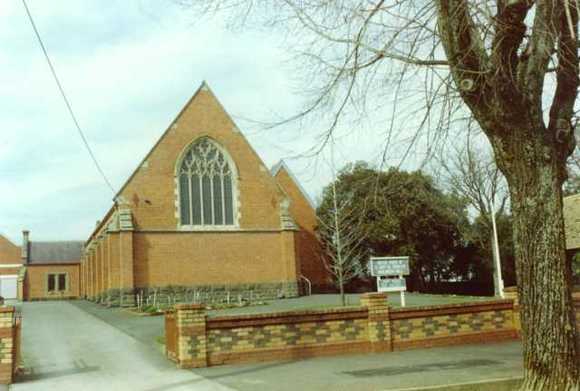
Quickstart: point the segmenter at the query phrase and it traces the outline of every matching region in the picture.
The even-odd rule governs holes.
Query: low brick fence
[[[14,378],[20,362],[21,317],[15,312],[15,308],[11,306],[5,307],[0,307],[0,384],[11,384]]]
[[[500,300],[477,303],[396,309],[389,309],[386,293],[371,293],[361,296],[361,306],[326,310],[213,317],[208,317],[202,305],[176,305],[174,309],[166,313],[166,355],[183,368],[199,367],[246,362],[282,360],[347,353],[383,352],[421,347],[495,341],[517,338],[512,300]]]
[[[390,319],[392,331],[393,346],[394,350],[401,350],[418,347],[429,347],[484,342],[496,340],[514,339],[518,337],[518,327],[515,322],[517,315],[514,311],[514,306],[512,300],[496,300],[498,301],[452,305],[443,305],[432,307],[417,307],[392,310]]]

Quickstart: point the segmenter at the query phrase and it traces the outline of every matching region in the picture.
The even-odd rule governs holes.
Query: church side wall
[[[162,232],[148,233],[138,232],[134,233],[135,265],[135,286],[137,290],[144,288],[151,290],[171,286],[198,292],[208,301],[221,300],[229,291],[232,298],[241,295],[244,299],[275,298],[281,296],[288,297],[297,296],[295,259],[292,254],[285,254],[286,239],[281,232],[254,231],[256,232]]]
[[[296,236],[296,250],[299,261],[299,273],[307,278],[312,284],[312,288],[313,292],[323,292],[335,289],[332,279],[321,258],[322,252],[320,245],[316,237],[316,229],[318,222],[315,211],[301,192],[298,186],[284,168],[276,174],[276,179],[287,194],[291,201],[290,206],[290,212],[296,223],[300,229]]]

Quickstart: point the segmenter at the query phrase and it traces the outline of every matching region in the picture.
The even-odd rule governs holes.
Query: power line
[[[25,9],[29,20],[32,27],[42,50],[51,72],[70,115],[81,138],[96,168],[114,195],[116,192],[102,169],[89,145],[87,140],[74,113],[71,105],[67,97],[46,49],[44,45],[30,11],[27,5],[26,0],[22,0]]]

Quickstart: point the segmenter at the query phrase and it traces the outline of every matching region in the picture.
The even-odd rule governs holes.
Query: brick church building
[[[174,294],[202,301],[227,298],[246,299],[293,297],[300,293],[299,287],[323,287],[331,283],[319,256],[314,233],[316,222],[315,211],[308,198],[285,164],[281,163],[269,171],[205,83],[204,82],[115,196],[113,205],[86,242],[80,264],[80,297],[115,305],[133,301],[136,294]]]
[[[333,283],[322,263],[315,235],[316,218],[314,206],[287,166],[282,161],[269,171],[205,83],[204,82],[115,196],[113,204],[86,241],[36,242],[24,230],[22,246],[17,246],[0,235],[0,295],[27,300],[83,298],[111,305],[132,305],[137,297],[171,297],[177,301],[253,300],[293,297],[311,290],[327,289]]]

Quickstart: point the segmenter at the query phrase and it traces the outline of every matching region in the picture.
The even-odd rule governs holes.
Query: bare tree
[[[310,88],[302,89],[310,98],[305,108],[293,118],[312,117],[328,120],[327,133],[321,141],[321,149],[341,120],[383,113],[385,120],[385,157],[396,128],[408,138],[410,152],[421,135],[431,144],[444,137],[448,129],[463,119],[473,118],[490,141],[497,165],[508,181],[514,224],[514,239],[522,324],[525,375],[522,389],[578,390],[580,386],[580,354],[571,291],[571,264],[566,261],[562,207],[562,185],[567,176],[566,160],[576,146],[572,130],[576,126],[575,107],[579,82],[578,35],[578,2],[568,0],[403,0],[392,2],[381,0],[225,0],[181,1],[198,12],[227,11],[238,25],[258,21],[273,29],[289,29],[288,47],[299,53],[306,62],[303,70]]]
[[[364,205],[354,205],[348,194],[337,194],[337,173],[334,154],[335,140],[331,135],[330,142],[330,166],[332,174],[332,182],[330,186],[330,204],[328,208],[318,208],[318,223],[317,236],[323,250],[322,260],[327,270],[333,277],[339,289],[341,304],[346,306],[345,291],[345,285],[353,279],[364,275],[363,263],[365,263],[363,246],[366,236],[363,232]]]
[[[486,231],[490,233],[491,253],[493,258],[494,272],[494,290],[496,296],[502,296],[501,270],[499,270],[501,264],[495,224],[495,215],[504,213],[508,199],[508,195],[504,177],[490,155],[483,150],[472,147],[469,143],[464,147],[455,147],[448,151],[444,151],[438,159],[438,169],[444,182],[450,190],[467,200],[472,207],[477,211]]]
[[[353,279],[364,275],[365,253],[363,246],[366,236],[363,232],[362,228],[360,209],[355,207],[349,200],[337,195],[336,180],[331,185],[331,204],[324,215],[318,218],[319,224],[317,234],[324,252],[322,260],[329,272],[333,277],[339,289],[341,304],[346,305],[344,286]]]

